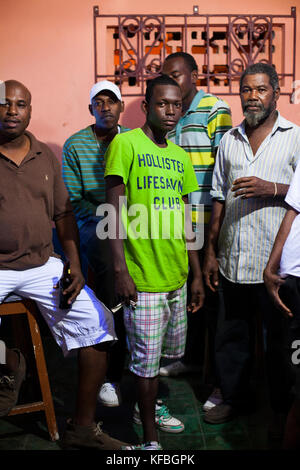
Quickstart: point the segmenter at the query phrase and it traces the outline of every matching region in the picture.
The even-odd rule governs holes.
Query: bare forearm
[[[288,306],[284,304],[280,297],[280,287],[285,282],[280,276],[278,272],[284,244],[289,234],[293,222],[298,213],[298,212],[291,208],[287,212],[283,220],[274,243],[272,251],[268,262],[263,274],[265,285],[271,299],[277,308],[286,316],[290,318],[293,317],[293,314]]]
[[[202,278],[202,274],[199,260],[198,253],[197,251],[193,250],[188,250],[189,265],[193,275],[193,278]]]
[[[127,267],[124,253],[123,240],[122,238],[121,227],[120,198],[124,197],[125,187],[121,178],[117,177],[108,177],[106,181],[107,187],[106,193],[106,197],[107,203],[111,205],[114,211],[113,218],[111,222],[114,226],[115,232],[115,237],[110,237],[109,242],[112,253],[113,263],[113,268],[116,273],[126,271]]]
[[[273,186],[271,191],[275,190],[274,191],[273,194],[271,194],[272,197],[277,198],[284,199],[288,191],[289,187],[289,185],[280,183],[272,183],[272,187]]]
[[[185,205],[185,232],[186,242],[189,244],[196,244],[196,235],[193,230],[192,223],[189,211],[188,200],[188,196],[183,196],[182,198]],[[193,274],[193,278],[202,278],[202,275],[199,261],[198,252],[197,250],[188,249],[188,255],[189,263],[191,270]]]
[[[75,218],[73,214],[69,214],[69,215],[58,220],[55,223],[56,228],[58,237],[66,257],[70,262],[71,265],[76,265],[80,266],[79,245],[79,236],[78,229]]]
[[[106,177],[106,193],[107,203],[111,205],[114,211],[113,217],[115,229],[115,237],[110,237],[110,244],[112,252],[114,275],[115,273],[115,288],[117,297],[127,305],[129,305],[131,300],[137,302],[137,296],[136,287],[133,280],[130,275],[127,266],[125,258],[122,235],[120,230],[121,224],[121,209],[120,198],[124,196],[125,190],[125,186],[121,177],[115,176]]]
[[[222,225],[225,213],[225,205],[224,201],[213,200],[213,204],[212,211],[210,220],[208,233],[205,246],[205,252],[212,252],[217,253],[217,247],[220,230]]]
[[[238,178],[234,181],[231,189],[234,193],[234,197],[242,197],[243,199],[254,198],[269,198],[284,199],[289,189],[289,185],[276,182],[267,181],[254,176],[244,177]]]
[[[72,213],[56,221],[56,228],[59,239],[66,257],[70,264],[70,274],[72,282],[63,293],[68,295],[68,303],[71,305],[78,295],[83,287],[85,282],[81,269],[79,250],[79,234],[75,218]]]

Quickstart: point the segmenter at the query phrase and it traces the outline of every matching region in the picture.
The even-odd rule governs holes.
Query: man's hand
[[[66,216],[55,221],[56,228],[59,240],[61,244],[66,257],[69,261],[70,265],[70,276],[72,281],[69,287],[65,289],[64,293],[70,294],[70,298],[68,300],[68,304],[72,304],[84,286],[85,282],[81,269],[79,253],[79,236],[77,224],[73,212],[69,212]]]
[[[69,287],[66,288],[63,292],[64,295],[70,295],[70,296],[67,303],[71,306],[71,305],[75,300],[84,286],[85,284],[85,280],[81,270],[80,267],[75,267],[71,265],[70,268],[70,273],[69,275],[72,281]],[[55,287],[56,288],[60,287],[58,283]]]
[[[202,277],[196,277],[198,278],[194,278],[191,284],[191,299],[187,309],[189,312],[194,313],[200,309],[203,306],[205,297],[205,293],[203,284]]]
[[[273,273],[270,269],[266,268],[263,274],[265,284],[272,301],[275,304],[276,308],[280,310],[285,316],[289,317],[293,317],[293,315],[289,308],[282,302],[279,296],[279,290],[280,286],[284,284],[284,279],[280,277],[277,273]]]
[[[129,275],[128,271],[123,271],[115,273],[115,289],[117,298],[121,301],[124,301],[126,306],[129,306],[131,301],[137,302],[137,294],[136,287],[131,276]]]
[[[273,182],[266,181],[261,179],[254,176],[250,177],[245,177],[237,178],[233,183],[232,189],[231,189],[234,193],[235,198],[236,197],[240,196],[244,199],[250,198],[269,197],[273,197],[274,195],[275,187]]]
[[[218,285],[219,279],[218,275],[219,271],[219,265],[216,256],[214,252],[210,252],[205,254],[204,262],[203,267],[203,274],[205,281],[206,285],[208,286],[211,291],[216,292],[216,289]]]

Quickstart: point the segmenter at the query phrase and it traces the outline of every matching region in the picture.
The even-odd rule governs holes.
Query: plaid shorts
[[[135,374],[142,377],[156,377],[159,373],[160,361],[161,357],[174,358],[179,358],[183,356],[185,348],[187,326],[186,307],[186,284],[182,287],[174,291],[164,293],[138,292],[138,296],[137,305],[135,309],[124,307],[124,321],[127,333],[131,359],[130,360],[129,369]]]

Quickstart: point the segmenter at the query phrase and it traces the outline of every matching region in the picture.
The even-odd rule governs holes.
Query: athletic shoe
[[[64,435],[62,443],[64,448],[69,449],[82,449],[105,450],[121,450],[125,446],[130,445],[114,438],[103,432],[99,422],[98,424],[94,423],[90,425],[85,426],[74,424],[70,418],[67,422],[67,428]]]
[[[19,350],[15,349],[13,350],[18,354],[19,358],[19,365],[17,370],[8,374],[4,375],[0,375],[0,416],[6,416],[10,411],[17,403],[19,396],[19,392],[26,373],[26,367],[25,358]]]
[[[100,389],[98,396],[98,401],[103,405],[109,407],[116,407],[120,405],[121,401],[120,387],[117,383],[113,383],[105,382]]]
[[[215,388],[204,404],[203,407],[203,411],[207,412],[208,411],[217,405],[221,404],[223,400],[222,396],[221,391],[219,388]]]
[[[162,400],[157,400],[155,408],[155,418],[156,426],[162,431],[172,433],[179,433],[184,431],[184,425],[181,421],[176,418],[171,416],[167,406],[163,404]],[[140,417],[140,414],[137,402],[134,409],[133,419],[134,423],[138,424],[142,424]]]
[[[192,365],[187,365],[185,364],[181,361],[177,361],[175,362],[170,364],[159,369],[159,374],[162,376],[177,376],[181,374],[192,372],[198,372],[202,369],[198,366]]]
[[[160,444],[156,441],[152,441],[138,445],[135,445],[122,447],[122,450],[162,450],[162,448]]]
[[[204,414],[203,418],[205,422],[212,424],[219,424],[224,423],[233,419],[236,415],[236,413],[234,409],[231,405],[225,403],[221,403],[221,404],[215,406],[207,412]]]

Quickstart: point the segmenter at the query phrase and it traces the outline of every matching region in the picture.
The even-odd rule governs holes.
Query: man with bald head
[[[77,350],[79,373],[76,409],[73,419],[68,420],[64,441],[65,447],[80,448],[88,447],[98,450],[109,450],[120,449],[123,443],[103,433],[99,425],[94,422],[97,394],[105,376],[107,364],[107,353],[111,344],[117,339],[115,334],[112,314],[84,284],[78,252],[78,232],[70,201],[61,176],[61,168],[56,158],[48,147],[27,131],[31,116],[31,94],[24,85],[14,80],[10,80],[1,84],[2,89],[0,107],[0,225],[0,303],[12,292],[22,297],[33,299],[47,323],[57,343],[66,356],[71,350]],[[52,237],[52,221],[54,223],[66,257],[70,264],[71,285],[64,292],[69,295],[69,308],[63,310],[59,306],[59,291],[55,287],[63,272],[63,262],[53,254]],[[7,409],[7,403],[11,402],[10,389],[4,387],[0,379],[0,407]],[[19,364],[12,375],[12,389],[19,392],[22,356],[18,353]]]
[[[30,122],[31,114],[31,95],[28,89],[18,82],[13,80],[9,80],[1,85],[7,93],[10,89],[15,89],[15,99],[19,114],[9,108],[9,101],[7,98],[1,105],[0,136],[0,150],[6,150],[6,155],[12,157],[16,164],[19,164],[23,159],[22,155],[28,153],[30,146],[30,142],[24,132]]]

